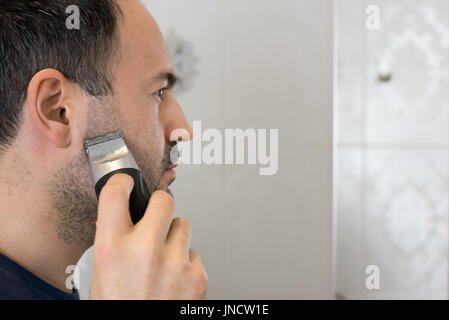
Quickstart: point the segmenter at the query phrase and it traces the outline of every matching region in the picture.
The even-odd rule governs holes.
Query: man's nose
[[[165,126],[166,128],[165,133],[165,137],[167,141],[190,141],[193,137],[193,130],[186,118],[183,111],[178,102],[175,99],[172,104],[168,113]]]

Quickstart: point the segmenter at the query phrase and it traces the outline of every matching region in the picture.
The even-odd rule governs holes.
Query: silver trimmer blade
[[[119,130],[100,136],[90,139],[86,139],[84,143],[85,149],[88,156],[89,163],[94,179],[95,184],[104,176],[111,172],[125,168],[132,168],[140,170],[135,160],[126,145],[122,131]]]

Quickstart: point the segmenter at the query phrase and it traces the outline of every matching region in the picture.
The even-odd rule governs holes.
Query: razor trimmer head
[[[130,197],[130,211],[132,220],[135,225],[138,221],[143,217],[151,195],[145,182],[142,174],[135,160],[126,145],[122,131],[115,131],[104,135],[85,140],[84,144],[93,176],[97,196],[98,198],[102,189],[110,177],[118,173],[124,173],[133,177],[134,181],[134,187]]]

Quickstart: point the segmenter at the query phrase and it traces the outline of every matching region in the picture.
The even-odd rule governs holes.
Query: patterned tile
[[[339,89],[338,214],[337,291],[350,298],[446,298],[448,294],[448,276],[449,148],[449,23],[449,2],[442,0],[375,1],[380,8],[381,31],[364,30],[362,37],[358,37],[361,7],[359,0],[339,1],[339,16],[340,30],[338,42],[343,49],[339,50]],[[381,291],[371,292],[364,287],[364,265],[377,264],[381,270]],[[391,80],[386,82],[378,81],[380,65],[391,71]],[[359,9],[350,11],[351,5]],[[364,0],[364,5],[372,4]]]
[[[384,290],[396,290],[410,288],[421,290],[438,287],[444,290],[447,286],[448,250],[448,220],[449,186],[448,163],[449,159],[447,150],[432,150],[428,151],[418,150],[371,150],[366,152],[366,163],[365,216],[365,259],[367,263],[379,265],[384,272],[385,276],[382,282]]]
[[[449,81],[449,9],[447,1],[412,1],[379,1],[382,29],[378,31],[366,31],[366,43],[367,64],[365,72],[366,94],[366,142],[371,143],[447,143],[449,138]],[[390,70],[392,78],[389,82],[378,82],[377,77],[381,63]]]

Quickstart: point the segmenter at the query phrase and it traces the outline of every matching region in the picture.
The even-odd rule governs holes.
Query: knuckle
[[[178,218],[174,218],[172,224],[173,222],[174,226],[181,228],[179,229],[190,231],[192,228],[191,224],[187,219],[180,217],[176,217]]]
[[[166,206],[170,211],[175,211],[176,205],[174,199],[166,192],[161,190],[157,190],[153,192],[151,199],[155,204],[162,205]]]

